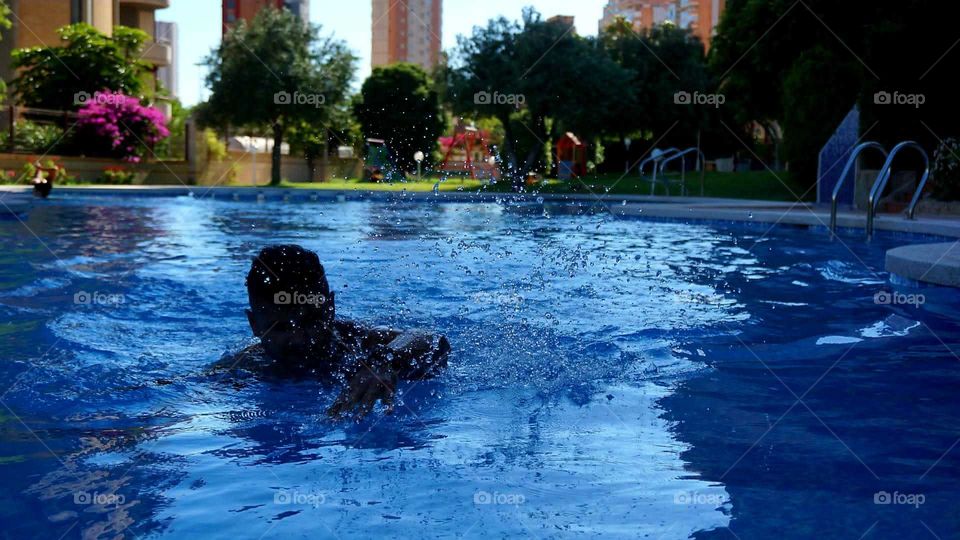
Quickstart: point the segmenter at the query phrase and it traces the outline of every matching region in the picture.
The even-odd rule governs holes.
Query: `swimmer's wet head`
[[[295,245],[279,245],[263,248],[254,260],[246,279],[250,308],[247,312],[249,322],[255,336],[259,338],[266,354],[278,361],[302,363],[328,357],[333,338],[335,314],[334,293],[330,291],[324,269],[316,253]]]

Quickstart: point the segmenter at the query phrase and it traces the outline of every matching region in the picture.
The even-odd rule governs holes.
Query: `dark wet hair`
[[[332,321],[335,315],[334,297],[331,293],[324,269],[317,254],[298,245],[276,245],[263,248],[254,259],[246,279],[250,307],[255,311],[259,309],[295,308],[300,311],[300,316],[323,320]]]

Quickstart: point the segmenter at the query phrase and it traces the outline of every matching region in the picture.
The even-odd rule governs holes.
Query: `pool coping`
[[[166,197],[189,196],[219,200],[304,202],[323,201],[392,201],[465,203],[474,202],[529,202],[574,203],[591,206],[601,206],[615,215],[634,217],[704,221],[738,222],[800,226],[828,229],[830,215],[829,207],[810,203],[792,203],[775,201],[630,195],[560,194],[532,194],[444,191],[439,192],[300,189],[257,187],[151,186],[85,186],[57,188],[54,194],[64,196],[89,196]],[[912,280],[960,287],[960,273],[951,268],[953,257],[943,257],[944,247],[959,243],[912,244],[911,259],[904,259],[900,253],[887,257],[887,270]],[[910,220],[902,215],[880,215],[875,221],[875,230],[938,237],[946,239],[960,239],[960,218],[931,216]],[[35,203],[27,186],[0,186],[0,213],[24,213]],[[845,210],[838,213],[837,224],[840,229],[865,230],[867,217],[861,212]]]
[[[910,245],[895,248],[887,251],[885,264],[887,271],[914,281],[954,287],[960,286],[960,249],[956,249],[959,242],[948,242],[944,243]]]

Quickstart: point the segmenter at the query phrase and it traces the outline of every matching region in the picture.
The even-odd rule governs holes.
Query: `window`
[[[83,4],[83,0],[71,0],[71,23],[73,24],[81,22],[84,22]]]

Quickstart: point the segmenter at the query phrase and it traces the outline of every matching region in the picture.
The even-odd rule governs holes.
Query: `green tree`
[[[417,166],[412,156],[419,150],[429,157],[437,147],[437,140],[445,128],[445,121],[438,95],[428,74],[416,64],[400,63],[389,66],[376,68],[363,85],[361,91],[354,104],[354,113],[365,137],[385,140],[393,155],[397,165],[408,172]]]
[[[548,162],[545,150],[551,138],[565,131],[574,131],[585,141],[607,130],[619,121],[613,113],[615,105],[628,95],[629,74],[605,54],[594,41],[579,37],[564,23],[543,21],[537,11],[527,8],[520,23],[502,18],[491,20],[486,27],[475,28],[472,36],[459,39],[456,69],[449,71],[452,104],[458,112],[475,116],[491,116],[497,118],[504,127],[502,161],[505,175],[518,179],[528,171],[542,169]]]
[[[191,107],[184,107],[178,98],[171,101],[171,112],[170,116],[167,120],[167,127],[170,132],[170,136],[158,143],[154,152],[156,156],[169,159],[179,158],[184,160],[187,122],[194,111]]]
[[[0,30],[10,29],[12,25],[10,18],[11,11],[6,0],[0,0]],[[0,104],[2,104],[2,100],[6,97],[6,82],[0,79]]]
[[[708,72],[703,45],[690,31],[666,24],[640,33],[635,32],[629,23],[620,19],[601,33],[600,44],[610,57],[629,72],[629,79],[622,89],[623,98],[612,103],[610,113],[616,120],[610,122],[611,130],[623,142],[625,137],[659,140],[659,146],[691,146],[698,131],[705,129],[716,114],[716,110],[703,106],[693,106],[676,102],[675,98],[678,92],[707,94],[713,92],[714,84]]]
[[[17,100],[25,106],[64,110],[76,109],[86,101],[82,97],[106,90],[143,98],[142,78],[152,65],[140,59],[143,46],[149,36],[141,30],[123,27],[114,28],[112,37],[106,36],[88,24],[78,23],[61,28],[57,31],[64,44],[60,46],[49,46],[18,49],[12,52],[12,67],[19,70],[19,74],[12,82]]]
[[[242,20],[226,34],[220,46],[205,61],[210,70],[207,83],[212,92],[209,101],[199,110],[203,124],[221,127],[230,126],[256,130],[271,129],[274,146],[272,154],[271,186],[281,182],[281,148],[288,128],[304,123],[322,126],[329,121],[332,109],[345,100],[355,71],[355,58],[343,42],[328,38],[320,38],[320,26],[306,24],[287,10],[263,9],[249,24]]]
[[[330,155],[340,146],[358,147],[361,136],[359,124],[355,121],[346,103],[333,109],[330,114],[328,123],[321,125],[303,121],[291,127],[289,138],[291,146],[291,152],[304,156],[307,161],[312,177],[317,167],[316,160]]]
[[[722,79],[722,89],[740,125],[747,127],[752,120],[765,125],[780,124],[783,128],[785,154],[790,160],[791,172],[809,186],[815,181],[818,151],[851,107],[859,102],[862,113],[861,129],[870,130],[869,137],[887,144],[906,139],[916,139],[931,151],[940,139],[956,133],[960,111],[955,105],[952,77],[960,66],[960,57],[954,48],[956,35],[953,18],[942,16],[943,3],[935,0],[876,0],[865,10],[863,3],[828,0],[729,0],[711,50],[711,68]],[[874,101],[876,92],[924,95],[923,107],[894,106]]]

